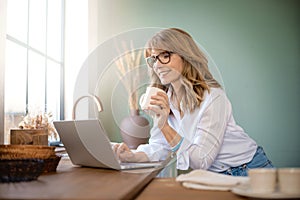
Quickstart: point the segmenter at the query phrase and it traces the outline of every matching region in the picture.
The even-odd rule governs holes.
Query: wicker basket
[[[0,182],[4,183],[13,182],[30,181],[35,180],[43,173],[44,167],[44,161],[40,159],[21,159],[9,160],[3,159],[1,160],[0,161]]]
[[[28,159],[32,158],[39,159],[47,159],[52,156],[55,156],[55,147],[46,146],[40,145],[0,145],[0,159],[6,159],[10,160],[17,159]]]
[[[61,159],[61,156],[55,155],[56,156],[52,156],[47,159],[44,159],[45,166],[44,167],[43,173],[54,172],[55,172],[58,165]]]
[[[55,154],[55,147],[46,146],[40,145],[0,145],[0,170],[1,182],[14,182],[35,180],[42,173],[52,172],[56,171],[57,166],[61,158]]]

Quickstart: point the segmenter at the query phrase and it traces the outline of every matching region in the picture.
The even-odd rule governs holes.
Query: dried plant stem
[[[129,106],[131,110],[138,110],[138,95],[136,90],[139,83],[139,72],[138,68],[140,64],[142,54],[141,50],[137,51],[131,50],[132,51],[126,51],[126,53],[121,57],[115,61],[116,66],[117,64],[118,70],[118,76],[122,83],[126,89],[129,96]],[[125,42],[123,42],[122,45],[124,49],[124,50],[128,50]],[[127,72],[128,73],[134,72],[134,76],[127,76]],[[132,41],[130,42],[131,49],[134,49]]]

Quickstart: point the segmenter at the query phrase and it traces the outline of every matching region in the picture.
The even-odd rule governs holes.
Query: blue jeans
[[[258,146],[257,150],[253,158],[250,162],[244,164],[236,167],[232,167],[226,170],[227,171],[220,172],[220,173],[228,175],[237,176],[248,176],[248,170],[252,168],[274,168],[273,164],[271,162],[266,155],[262,147]]]

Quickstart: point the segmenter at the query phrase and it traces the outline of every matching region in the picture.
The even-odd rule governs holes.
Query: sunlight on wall
[[[5,53],[4,48],[5,50],[6,32],[6,0],[2,0],[4,1],[0,1],[0,119],[4,119],[4,73],[5,57]],[[0,120],[0,144],[3,144],[4,142],[4,120]]]
[[[72,113],[74,84],[81,66],[88,54],[88,1],[82,0],[66,0],[66,4],[65,11],[66,15],[65,34],[66,35],[65,40],[65,118],[70,120]]]

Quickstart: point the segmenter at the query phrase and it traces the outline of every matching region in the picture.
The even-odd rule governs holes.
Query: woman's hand
[[[147,156],[144,152],[135,152],[131,151],[129,147],[124,143],[118,143],[113,145],[113,149],[115,153],[121,162],[145,162],[149,161],[148,157]]]
[[[134,154],[125,143],[117,143],[119,144],[114,144],[113,149],[115,153],[121,162],[133,162]]]
[[[158,92],[157,95],[152,96],[151,99],[150,104],[153,105],[157,105],[155,106],[150,106],[146,109],[149,110],[150,110],[156,113],[156,115],[154,118],[154,122],[161,130],[168,122],[168,118],[170,111],[169,100],[167,94],[166,94],[162,92]]]

